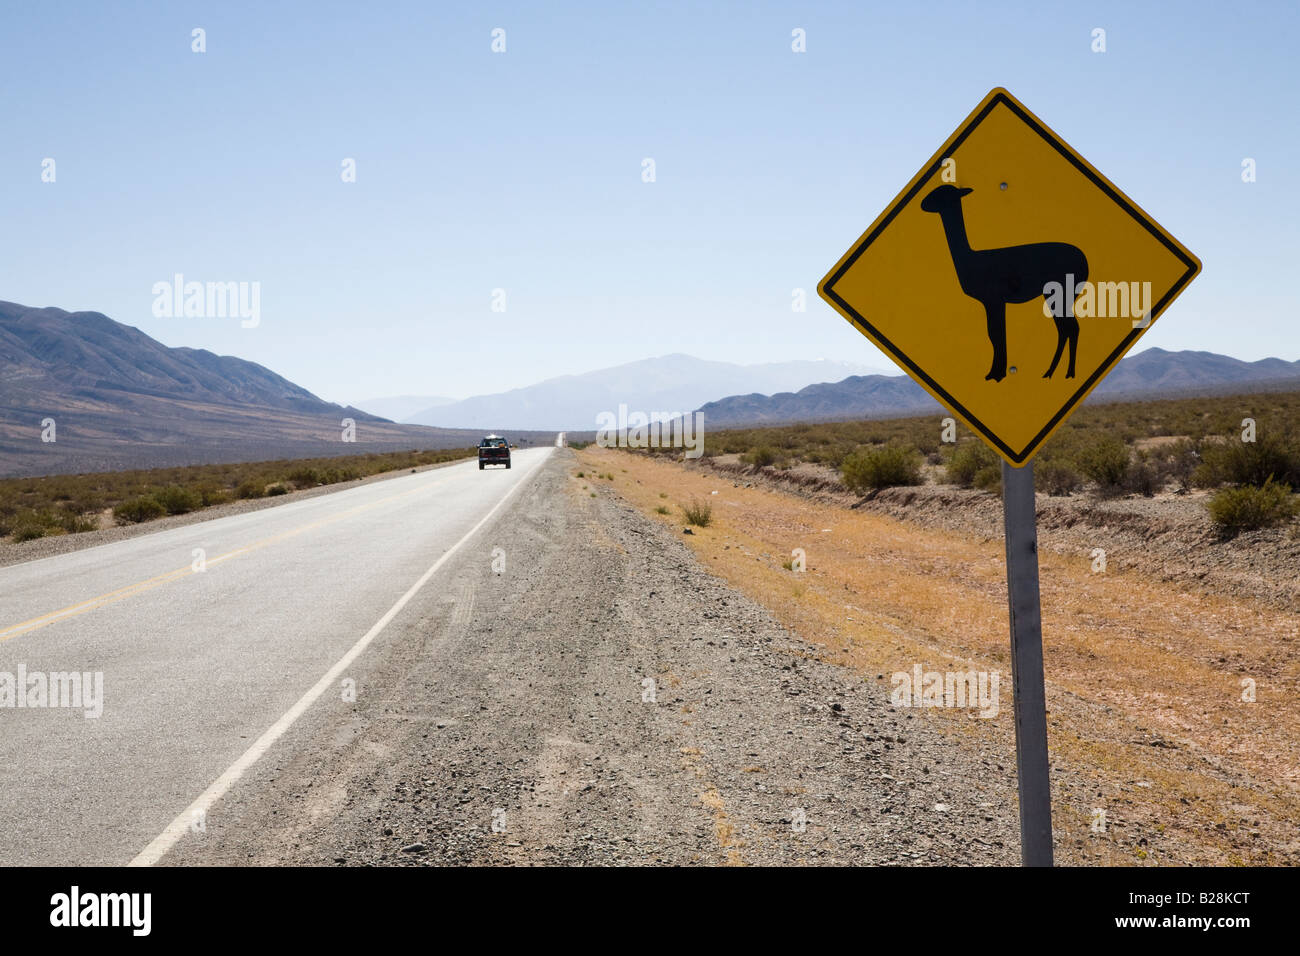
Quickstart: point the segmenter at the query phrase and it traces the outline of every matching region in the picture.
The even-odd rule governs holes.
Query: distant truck
[[[499,465],[503,464],[508,470],[511,466],[511,459],[510,446],[507,440],[500,436],[494,434],[483,437],[478,447],[478,458],[480,471],[489,464]]]

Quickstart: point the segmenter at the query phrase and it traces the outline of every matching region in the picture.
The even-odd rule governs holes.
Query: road
[[[347,665],[383,632],[422,579],[427,590],[439,587],[436,565],[453,550],[480,547],[489,562],[490,547],[479,533],[499,518],[502,504],[555,452],[551,447],[515,451],[514,468],[479,471],[473,461],[0,569],[0,834],[0,865],[119,864],[154,861],[216,799],[322,694],[346,694]],[[45,674],[73,672],[102,676],[102,701],[82,700],[83,706],[18,707],[14,694],[5,706],[3,681],[8,673],[11,689],[22,671],[39,686]]]

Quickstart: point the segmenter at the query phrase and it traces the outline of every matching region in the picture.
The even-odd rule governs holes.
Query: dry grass
[[[1045,553],[1040,558],[1056,830],[1063,862],[1256,864],[1300,861],[1300,714],[1291,704],[1300,679],[1300,615],[1270,606],[1191,592],[1129,572],[1094,574],[1088,559]],[[914,713],[951,731],[955,745],[1000,750],[1014,768],[1007,611],[1002,542],[918,527],[882,515],[853,511],[759,488],[743,488],[654,459],[592,447],[578,455],[585,465],[629,468],[631,479],[616,491],[651,516],[663,493],[678,502],[707,497],[714,504],[712,524],[683,539],[710,570],[772,610],[783,623],[823,650],[825,658],[858,671],[888,699],[889,675],[919,663],[928,669],[1000,669],[1004,677],[1001,714],[993,720],[971,720],[963,713],[933,709]],[[1091,808],[1106,807],[1110,826],[1107,834],[1090,833]],[[795,547],[806,550],[808,570],[802,574],[783,569]],[[1241,701],[1243,677],[1257,681],[1257,702]]]

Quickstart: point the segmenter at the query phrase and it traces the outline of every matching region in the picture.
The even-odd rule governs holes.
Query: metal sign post
[[[1007,575],[1009,598],[1015,732],[1023,865],[1028,866],[1053,866],[1053,855],[1038,564],[1033,463],[1017,468],[1002,463]]]

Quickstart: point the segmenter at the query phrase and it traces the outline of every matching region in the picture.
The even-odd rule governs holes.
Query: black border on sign
[[[894,359],[921,381],[952,410],[956,412],[1015,463],[1022,465],[1057,426],[1091,390],[1139,336],[1161,313],[1168,304],[1197,273],[1199,265],[1103,178],[1003,92],[998,92],[963,128],[911,188],[897,200],[878,224],[852,251],[822,286],[822,290],[870,339],[885,347]],[[1131,330],[1111,354],[1030,442],[1018,452],[1008,446],[943,388],[905,355],[885,336],[835,292],[834,286],[869,246],[940,169],[944,158],[957,149],[998,104],[1004,105],[1171,252],[1187,269],[1152,308],[1147,326]]]

